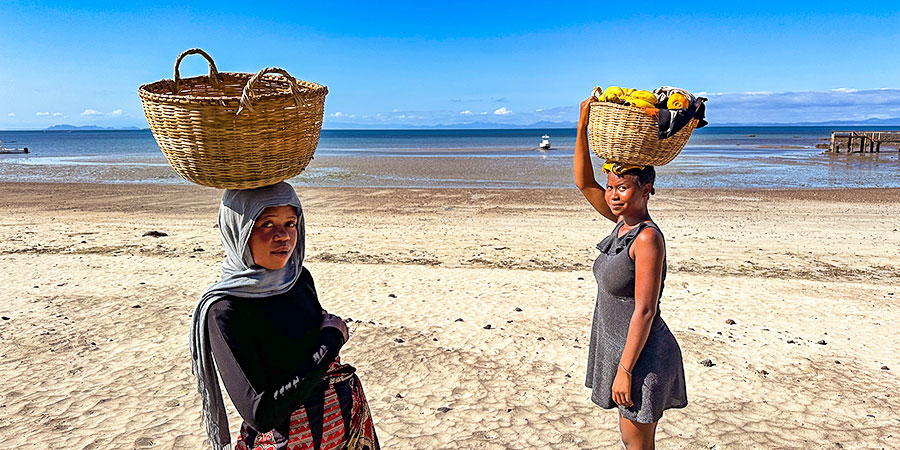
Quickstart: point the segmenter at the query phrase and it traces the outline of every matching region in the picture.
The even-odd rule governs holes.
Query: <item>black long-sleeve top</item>
[[[290,417],[321,384],[321,378],[330,363],[335,360],[343,343],[342,333],[334,328],[320,329],[322,322],[322,309],[318,300],[311,274],[304,267],[295,286],[288,292],[268,298],[248,298],[226,297],[210,307],[208,319],[211,349],[222,380],[237,410],[247,425],[260,433],[275,429],[286,437]]]

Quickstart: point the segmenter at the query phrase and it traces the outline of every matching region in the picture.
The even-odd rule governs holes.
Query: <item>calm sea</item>
[[[291,180],[293,184],[315,186],[459,187],[512,188],[523,187],[572,188],[571,166],[575,137],[575,129],[515,130],[323,130],[314,160],[303,174]],[[658,187],[683,188],[710,187],[750,188],[788,188],[900,187],[900,162],[894,149],[877,154],[826,154],[815,145],[825,143],[832,129],[825,127],[708,127],[696,131],[686,147],[675,161],[658,169]],[[0,142],[7,147],[28,147],[32,153],[25,155],[0,155],[0,179],[7,181],[92,182],[117,183],[187,183],[170,168],[149,131],[0,131]],[[541,134],[550,134],[551,151],[537,149]]]

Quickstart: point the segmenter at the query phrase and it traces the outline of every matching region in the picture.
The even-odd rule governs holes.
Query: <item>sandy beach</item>
[[[614,226],[594,212],[576,190],[299,188],[307,215],[307,260],[325,309],[351,320],[351,336],[341,358],[359,369],[384,449],[621,449],[615,413],[595,407],[583,385],[588,337],[597,287],[590,270],[597,244]],[[667,412],[657,432],[661,449],[900,448],[900,249],[900,189],[768,190],[661,190],[650,202],[651,213],[667,237],[669,273],[660,310],[682,346],[690,406]],[[205,449],[204,436],[187,347],[188,314],[202,291],[218,278],[222,253],[214,224],[221,191],[188,185],[0,183],[0,428],[0,448],[150,448]],[[233,435],[241,420],[229,409]],[[142,236],[149,231],[165,232],[165,237]]]

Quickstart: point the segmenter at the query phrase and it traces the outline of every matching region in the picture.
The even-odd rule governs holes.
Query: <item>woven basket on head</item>
[[[276,183],[298,175],[309,163],[317,146],[321,128],[327,87],[295,79],[281,68],[266,68],[255,74],[218,72],[212,58],[201,49],[189,49],[176,58],[173,80],[162,80],[140,86],[139,93],[150,128],[160,148],[175,171],[185,179],[201,185],[229,189],[251,189]],[[209,75],[182,79],[178,71],[181,60],[189,54],[201,54],[209,63]]]
[[[660,166],[668,163],[676,157],[686,144],[698,122],[694,118],[682,129],[669,138],[660,140],[658,136],[658,127],[657,120],[647,114],[640,108],[607,102],[591,102],[588,126],[588,136],[589,146],[596,155],[606,160],[631,164]]]

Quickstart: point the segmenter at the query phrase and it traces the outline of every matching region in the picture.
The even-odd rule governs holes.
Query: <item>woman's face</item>
[[[288,205],[265,208],[254,224],[248,243],[255,264],[267,269],[274,270],[281,269],[286,265],[292,254],[297,243],[298,235],[298,219],[295,207]]]
[[[646,206],[651,187],[650,183],[641,187],[637,182],[637,176],[633,175],[626,175],[620,176],[610,172],[608,176],[605,194],[605,199],[612,212],[617,215],[627,215],[643,212]]]

